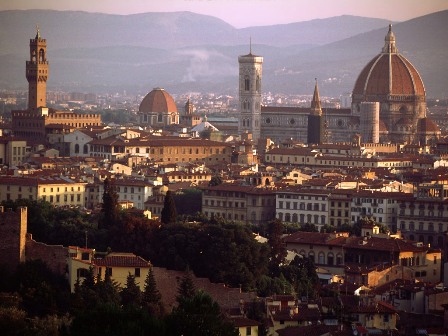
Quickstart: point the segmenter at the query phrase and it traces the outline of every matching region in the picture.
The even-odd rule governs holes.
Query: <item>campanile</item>
[[[261,91],[262,69],[263,57],[254,55],[250,51],[249,55],[239,56],[239,101],[240,105],[239,126],[239,134],[246,133],[244,132],[252,133],[252,138],[255,142],[260,138],[261,120]]]
[[[34,39],[30,39],[30,57],[29,61],[26,61],[26,77],[29,84],[28,93],[28,110],[36,110],[37,108],[46,106],[46,84],[48,77],[48,73],[49,67],[46,52],[46,40],[41,38],[39,28],[37,27],[36,35]]]

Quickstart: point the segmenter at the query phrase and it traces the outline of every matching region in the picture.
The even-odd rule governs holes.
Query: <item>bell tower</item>
[[[30,60],[26,62],[26,77],[29,83],[28,94],[28,110],[36,110],[37,108],[46,106],[46,84],[48,76],[49,65],[46,56],[47,51],[46,48],[46,39],[41,39],[39,28],[36,26],[36,35],[34,39],[30,39]]]
[[[239,94],[240,112],[238,130],[240,135],[247,132],[252,134],[252,139],[256,142],[260,138],[261,126],[261,103],[262,99],[261,94],[262,67],[263,57],[254,55],[253,55],[251,49],[249,54],[238,57],[239,65]]]

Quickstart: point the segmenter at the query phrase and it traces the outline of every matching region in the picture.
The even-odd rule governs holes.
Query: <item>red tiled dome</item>
[[[353,95],[362,95],[366,96],[377,95],[416,95],[425,96],[425,90],[423,82],[419,74],[413,65],[403,56],[399,53],[395,45],[395,37],[390,27],[385,39],[385,45],[382,50],[382,52],[370,61],[361,72],[356,81],[353,91]]]
[[[171,95],[161,88],[155,88],[145,96],[141,103],[139,108],[139,112],[177,112],[177,108],[174,100]]]
[[[418,132],[440,132],[440,130],[436,123],[432,120],[426,117],[425,118],[419,119],[417,126]]]

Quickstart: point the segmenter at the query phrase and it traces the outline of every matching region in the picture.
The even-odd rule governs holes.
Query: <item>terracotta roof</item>
[[[378,301],[377,304],[369,305],[365,306],[361,305],[355,305],[350,307],[346,307],[347,312],[354,313],[376,314],[382,314],[386,313],[393,314],[397,313],[397,310],[391,305],[387,303],[382,301]]]
[[[115,267],[150,267],[150,263],[142,258],[133,254],[123,254],[117,255],[111,254],[103,258],[94,258],[93,262],[96,266]]]
[[[336,245],[343,246],[347,238],[348,237],[337,237],[332,233],[306,232],[298,231],[284,238],[283,241],[286,243],[296,243],[318,245]]]
[[[238,317],[231,317],[229,318],[233,323],[235,327],[242,327],[257,326],[261,325],[261,323],[257,321],[249,319],[245,317],[241,316],[236,316]]]
[[[177,112],[177,107],[171,95],[161,88],[155,88],[145,96],[141,103],[139,108],[139,112]]]
[[[425,117],[418,120],[417,128],[418,132],[423,132],[421,133],[430,132],[440,132],[440,128],[438,126],[434,121],[429,118]]]
[[[321,325],[298,326],[292,327],[287,327],[276,331],[279,336],[295,336],[300,335],[315,336],[328,335],[333,334],[330,332],[335,332],[338,328],[338,326],[329,326],[321,324]]]

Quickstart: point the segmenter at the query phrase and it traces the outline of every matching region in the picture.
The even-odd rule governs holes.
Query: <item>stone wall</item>
[[[49,245],[33,240],[31,234],[27,234],[26,245],[26,260],[37,260],[39,259],[46,263],[49,268],[54,272],[61,275],[65,275],[67,272],[67,268],[68,248],[61,245]]]
[[[17,267],[20,263],[25,261],[25,243],[27,227],[27,207],[21,207],[14,211],[10,209],[5,210],[3,206],[0,206],[0,264],[5,265],[6,269],[11,272],[14,272]]]

